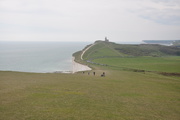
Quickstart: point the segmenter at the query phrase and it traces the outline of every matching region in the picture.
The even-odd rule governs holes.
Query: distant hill
[[[165,46],[153,44],[142,44],[138,45],[120,45],[117,47],[115,49],[122,53],[129,55],[136,56],[168,56],[166,55],[175,56],[180,56],[180,49],[179,47],[171,46]]]
[[[169,46],[174,45],[175,46],[180,45],[180,40],[143,40],[144,43],[149,44],[156,44]]]

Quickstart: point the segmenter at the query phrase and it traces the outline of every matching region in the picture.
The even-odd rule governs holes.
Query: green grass
[[[84,54],[83,58],[87,60],[88,59],[90,59],[103,56],[119,56],[122,54],[120,53],[114,49],[106,43],[97,43],[97,44],[93,46]]]
[[[118,51],[125,54],[133,56],[165,56],[169,55],[180,56],[180,49],[179,47],[167,46],[160,45],[150,44],[133,45],[127,45],[116,44],[112,45],[113,48]]]
[[[106,42],[101,41],[97,42],[96,43],[96,44],[87,51],[83,57],[85,59],[90,59],[103,56],[152,56],[156,57],[167,56],[180,56],[180,48],[178,47],[170,46],[154,45],[149,44],[133,45],[128,45],[118,44],[110,42]]]
[[[148,120],[157,119],[178,120],[180,117],[180,107],[179,109],[180,101],[180,83],[179,78],[169,77],[151,73],[144,74],[132,72],[107,70],[106,73],[106,77],[100,77],[100,74],[104,71],[96,71],[97,76],[89,75],[80,73],[74,74],[41,74],[29,73],[7,72],[0,72],[0,120],[39,120],[49,119],[58,120],[86,120],[84,119],[93,120],[137,120],[144,119]]]
[[[125,58],[105,58],[97,59],[93,60],[93,62],[105,64],[122,68],[126,68],[139,69],[148,71],[152,71],[169,72],[175,72],[180,73],[180,57],[135,57],[129,58],[123,57]]]

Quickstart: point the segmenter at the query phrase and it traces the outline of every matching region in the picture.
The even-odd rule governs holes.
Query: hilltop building
[[[106,36],[105,38],[105,42],[109,42],[109,38],[108,40]]]
[[[109,40],[106,36],[104,40],[100,39],[102,40],[98,40],[94,41],[97,43],[98,42],[106,41],[104,42],[109,42]]]

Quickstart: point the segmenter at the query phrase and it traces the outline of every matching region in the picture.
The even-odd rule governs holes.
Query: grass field
[[[92,62],[105,64],[112,66],[114,66],[122,68],[126,68],[139,69],[149,71],[169,72],[171,72],[180,73],[180,57],[174,56],[176,57],[172,57],[172,56],[170,57],[135,57],[127,58],[129,57],[120,58],[122,57],[114,58],[104,58],[92,60],[94,61]]]
[[[3,120],[42,120],[46,119],[61,120],[86,120],[84,119],[93,120],[140,120],[144,119],[149,120],[156,119],[161,120],[178,120],[180,117],[180,107],[179,109],[180,101],[180,82],[178,77],[166,77],[161,75],[150,73],[145,74],[132,72],[120,71],[112,71],[106,71],[106,77],[99,77],[103,71],[96,71],[96,76],[79,73],[75,74],[43,74],[29,73],[7,72],[0,72],[0,109],[0,119]]]
[[[112,47],[109,46],[105,43],[99,43],[101,44],[98,43],[92,47],[84,54],[83,58],[87,60],[90,59],[102,56],[118,56],[122,54],[120,53],[112,48]]]
[[[174,76],[166,76],[152,72],[145,72],[147,73],[140,72],[124,71],[121,69],[114,69],[114,67],[96,65],[88,63],[80,59],[82,51],[75,53],[76,61],[90,65],[93,69],[88,76],[87,72],[83,73],[79,72],[74,74],[50,73],[31,73],[0,71],[0,120],[180,120],[180,77]],[[115,66],[119,68],[125,67],[129,68],[150,70],[164,72],[179,72],[179,61],[180,57],[138,57],[127,58],[128,55],[119,52],[119,50],[113,49],[119,47],[117,44],[110,43],[105,43],[101,44],[96,44],[85,53],[83,57],[86,60],[99,57],[99,58],[92,61]],[[99,77],[103,72],[107,73],[105,77]],[[91,72],[96,72],[95,77]],[[107,58],[103,56],[110,56]]]

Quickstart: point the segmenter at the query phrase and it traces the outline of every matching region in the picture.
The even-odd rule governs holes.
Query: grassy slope
[[[117,70],[113,70],[109,67],[101,66],[91,65],[95,70],[96,76],[79,73],[75,74],[40,74],[30,73],[8,72],[0,72],[0,120],[23,120],[25,119],[32,120],[36,119],[41,120],[47,119],[60,120],[134,120],[139,120],[143,119],[149,120],[156,119],[179,120],[180,116],[180,81],[179,77],[169,77],[151,73],[141,73]],[[112,52],[116,56],[125,56],[125,55],[117,52],[117,50],[113,50],[114,44],[110,43],[111,44],[100,44],[89,50],[83,58],[88,59],[92,57],[96,57],[103,54],[103,56],[112,56]],[[75,54],[76,60],[82,62],[80,59],[80,52]],[[106,72],[106,77],[100,77],[101,72]],[[106,58],[102,59],[103,61],[100,62],[106,62]],[[104,52],[104,50],[110,50],[110,52]],[[109,63],[114,63],[118,61],[114,61]],[[122,65],[120,63],[116,65]]]
[[[92,62],[105,64],[109,65],[114,66],[121,68],[128,68],[144,70],[149,71],[154,71],[165,72],[169,72],[174,73],[172,72],[179,73],[180,73],[180,57],[135,57],[131,58],[104,58],[92,60],[94,61]]]
[[[118,50],[118,51],[128,55],[137,56],[157,56],[155,57],[160,56],[171,55],[175,55],[176,57],[176,55],[180,56],[180,48],[171,46],[154,45],[149,44],[133,45],[122,45],[116,44],[118,45],[114,45],[114,49]]]
[[[150,73],[144,74],[132,72],[120,71],[106,71],[107,77],[99,77],[99,76],[102,71],[96,71],[98,76],[94,76],[80,73],[76,74],[35,74],[29,73],[7,72],[0,72],[0,102],[0,120],[21,120],[25,119],[32,120],[36,119],[41,120],[47,119],[68,120],[82,120],[86,119],[91,120],[106,120],[104,119],[119,120],[129,119],[136,120],[145,119],[149,120],[156,119],[165,119],[178,120],[180,116],[179,102],[180,96],[179,94],[180,90],[180,82],[178,78],[172,78]]]
[[[121,69],[121,68],[125,68],[138,69],[150,71],[169,72],[174,72],[179,73],[180,71],[180,57],[178,56],[172,56],[173,55],[180,52],[180,49],[175,47],[176,48],[171,47],[156,45],[125,45],[117,44],[109,42],[99,42],[99,43],[92,47],[84,56],[84,58],[87,59],[96,58],[92,60],[92,62],[105,64],[118,67]],[[130,55],[135,57],[129,57],[131,58],[127,57]],[[153,57],[155,56],[161,56],[161,57]],[[172,53],[171,57],[169,54]],[[148,58],[147,56],[143,55],[148,55]],[[164,56],[163,58],[162,55]]]
[[[84,54],[83,58],[87,60],[88,59],[90,59],[102,56],[118,56],[122,54],[120,53],[119,52],[115,50],[107,44],[105,42],[103,43],[98,43],[92,47]]]

